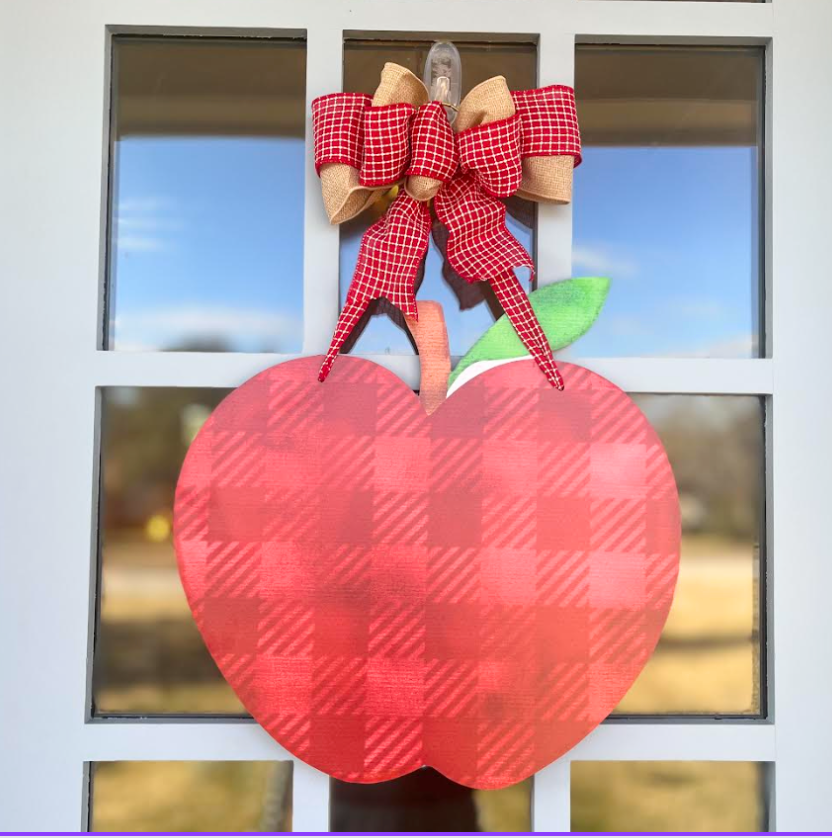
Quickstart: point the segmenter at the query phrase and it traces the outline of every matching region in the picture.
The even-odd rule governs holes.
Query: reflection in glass
[[[576,55],[576,91],[584,154],[584,164],[575,171],[573,275],[609,275],[613,281],[603,314],[586,336],[575,344],[574,354],[586,356],[672,356],[755,357],[760,355],[762,111],[763,51],[756,48],[675,48],[579,46]]]
[[[620,713],[760,714],[764,709],[761,698],[760,648],[760,535],[763,518],[763,407],[759,398],[746,396],[643,395],[634,397],[661,436],[672,463],[679,488],[683,521],[682,563],[676,595],[662,639],[647,667],[617,708]],[[100,617],[96,637],[93,694],[95,711],[100,714],[161,713],[243,713],[243,708],[214,665],[200,638],[181,588],[171,538],[172,503],[177,476],[189,442],[226,391],[188,388],[110,388],[103,390]]]
[[[119,37],[114,40],[110,250],[109,258],[107,348],[119,350],[263,351],[292,352],[301,349],[305,102],[305,47],[302,41]]]
[[[162,762],[100,762],[94,764],[92,779],[91,828],[94,832],[276,832],[292,830],[292,762],[188,762],[166,761]]]
[[[503,311],[487,283],[470,284],[450,273],[443,275],[443,256],[432,239],[424,265],[424,275],[416,299],[438,301],[443,305],[452,356],[464,354]],[[463,96],[475,85],[495,75],[505,75],[510,89],[526,89],[536,86],[536,48],[534,44],[464,42],[454,39],[462,58],[462,78]],[[405,66],[421,78],[423,66],[432,41],[346,40],[344,54],[344,90],[371,93],[375,91],[383,65],[389,61]],[[383,302],[373,304],[348,341],[343,352],[354,351],[364,354],[413,354],[415,350],[399,312]],[[353,273],[361,239],[365,231],[386,209],[395,193],[391,193],[353,220],[341,226],[340,253],[340,287],[343,304]],[[509,198],[506,222],[510,231],[530,253],[534,254],[535,209],[531,202]],[[442,228],[435,223],[436,238],[442,238]]]
[[[760,662],[760,538],[763,516],[763,407],[760,398],[747,396],[640,395],[633,398],[660,434],[672,465],[679,490],[683,530],[681,568],[674,601],[658,647],[646,668],[616,709],[621,713],[758,714],[762,712]]]
[[[571,831],[576,832],[757,832],[766,830],[767,810],[764,788],[765,764],[744,762],[573,762],[571,766]]]
[[[219,673],[196,628],[179,579],[171,532],[173,499],[177,477],[189,443],[227,391],[215,389],[169,388],[106,388],[102,395],[101,474],[101,565],[99,589],[99,622],[96,634],[92,700],[97,714],[194,713],[243,713],[242,705]]]
[[[370,785],[352,784],[332,779],[330,786],[330,829],[334,832],[524,832],[531,830],[531,779],[501,790],[479,791],[457,784],[432,769],[426,768],[394,780]]]

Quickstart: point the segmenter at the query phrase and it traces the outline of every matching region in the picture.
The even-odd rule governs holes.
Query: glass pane
[[[189,444],[206,418],[228,391],[213,389],[167,388],[110,388],[103,390],[101,454],[101,566],[99,590],[99,622],[96,634],[93,680],[93,705],[97,714],[200,713],[243,713],[242,705],[221,676],[202,641],[191,614],[178,575],[171,534],[172,506],[177,476]]]
[[[760,540],[763,518],[763,406],[760,398],[747,396],[640,395],[633,398],[660,434],[672,465],[679,490],[683,528],[681,568],[674,601],[658,647],[644,670],[617,708],[618,713],[758,714],[762,713],[760,661]]]
[[[353,784],[332,779],[330,787],[330,829],[334,832],[493,832],[527,832],[531,830],[531,780],[501,790],[481,791],[458,785],[432,769],[423,769],[392,781],[369,785]]]
[[[305,85],[305,47],[302,41],[147,38],[115,38],[113,66],[111,208],[107,337],[106,348],[122,350],[265,351],[293,352],[301,349],[302,330]]]
[[[436,300],[442,304],[448,329],[451,355],[463,355],[503,311],[487,283],[470,284],[455,278],[444,279],[442,255],[432,239],[425,262],[424,276],[416,298],[423,300]],[[510,89],[529,89],[537,84],[537,58],[535,44],[465,42],[455,39],[461,55],[463,96],[475,85],[495,75],[505,75]],[[375,91],[383,65],[388,61],[404,65],[421,78],[425,60],[432,41],[414,41],[346,40],[344,56],[344,90],[371,93]],[[344,351],[354,350],[363,354],[413,354],[415,350],[400,315],[388,305],[373,304],[346,344]],[[380,215],[393,197],[389,193],[371,209],[341,226],[340,253],[340,287],[343,304],[353,274],[361,238],[366,230]],[[531,202],[509,198],[506,222],[510,231],[530,253],[534,254],[535,209]]]
[[[581,46],[576,53],[576,90],[585,161],[575,175],[573,261],[573,275],[608,275],[613,281],[605,310],[588,334],[575,344],[574,353],[589,356],[665,356],[754,357],[760,354],[762,110],[763,50],[755,48],[703,49]]]
[[[188,762],[166,761],[162,762],[101,762],[94,764],[91,807],[91,829],[95,832],[279,832],[292,830],[292,762]]]
[[[765,764],[743,762],[573,762],[571,766],[571,831],[576,832],[757,832],[766,831]]]

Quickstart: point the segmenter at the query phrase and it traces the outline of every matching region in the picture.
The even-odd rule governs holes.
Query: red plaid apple
[[[590,370],[563,363],[565,392],[552,389],[530,360],[498,366],[474,377],[428,415],[417,397],[397,376],[366,360],[344,357],[323,387],[314,378],[321,358],[295,360],[269,368],[238,388],[217,408],[190,447],[175,496],[175,540],[183,583],[198,626],[217,664],[251,714],[287,751],[337,778],[358,782],[386,781],[428,764],[457,782],[479,788],[500,788],[529,776],[573,747],[606,717],[638,676],[656,645],[671,603],[678,567],[680,531],[677,489],[663,446],[647,420],[625,393]]]

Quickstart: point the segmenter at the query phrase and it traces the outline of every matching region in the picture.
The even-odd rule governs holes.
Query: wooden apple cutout
[[[264,371],[230,394],[210,417],[190,448],[177,487],[174,535],[182,580],[198,626],[217,664],[252,716],[295,756],[339,779],[360,782],[389,780],[427,764],[468,787],[499,788],[522,780],[565,753],[606,717],[638,676],[659,639],[672,599],[678,569],[680,532],[677,490],[663,446],[647,420],[625,393],[588,369],[562,363],[566,391],[554,391],[531,360],[499,366],[473,378],[430,414],[397,376],[366,360],[343,356],[324,385],[316,380],[320,357],[285,362]]]

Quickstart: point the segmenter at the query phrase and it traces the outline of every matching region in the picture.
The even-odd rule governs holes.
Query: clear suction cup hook
[[[454,122],[461,99],[461,59],[458,51],[452,42],[435,42],[430,50],[425,63],[423,80],[428,90],[432,101],[438,101],[443,103],[450,122]]]

